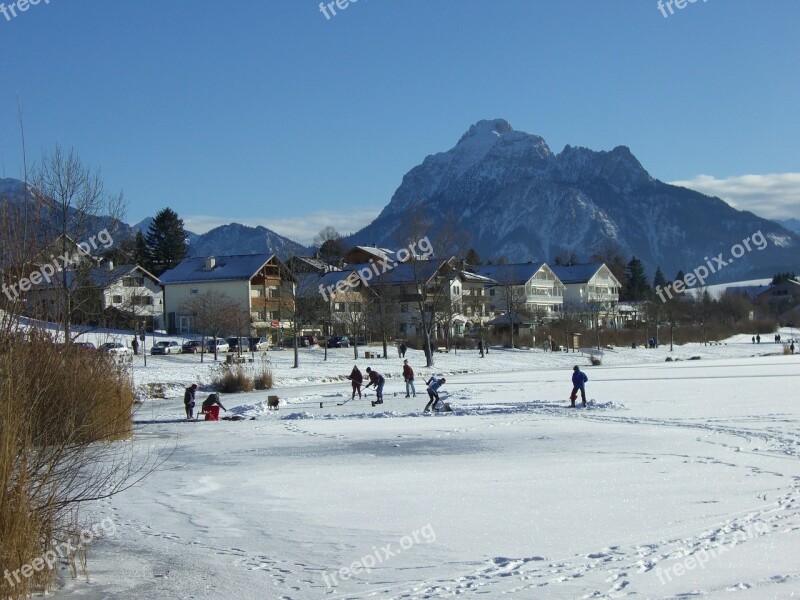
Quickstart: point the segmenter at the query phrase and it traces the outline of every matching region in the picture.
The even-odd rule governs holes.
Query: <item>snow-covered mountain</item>
[[[262,226],[250,227],[236,223],[231,224],[218,227],[202,235],[187,231],[187,239],[190,256],[217,256],[241,254],[274,253],[284,260],[296,254],[308,254],[310,250]],[[0,202],[19,203],[23,201],[25,185],[22,181],[10,178],[0,180]],[[146,234],[154,217],[147,217],[132,226],[122,223],[115,227],[114,238],[117,242],[133,238],[138,230]],[[107,226],[107,217],[93,217],[95,223],[89,228],[99,230]]]
[[[719,281],[768,275],[796,266],[800,238],[779,225],[745,211],[737,211],[720,199],[664,183],[651,177],[627,147],[619,146],[608,152],[568,146],[555,155],[542,137],[514,130],[505,119],[482,120],[471,127],[452,149],[428,157],[406,174],[392,199],[375,221],[349,239],[356,243],[375,243],[391,247],[407,243],[409,222],[416,213],[431,221],[430,237],[443,230],[467,232],[470,245],[484,258],[505,256],[509,261],[552,260],[561,253],[574,253],[581,259],[587,259],[593,251],[611,241],[618,245],[626,258],[634,255],[642,260],[651,278],[657,265],[668,275],[696,268],[721,252],[729,257],[732,246],[760,231],[769,239],[768,249],[748,253],[721,270]]]
[[[204,234],[198,236],[190,243],[189,256],[216,256],[240,254],[275,253],[282,259],[286,259],[294,255],[307,254],[309,250],[263,226],[251,227],[236,223],[230,223],[216,228]]]

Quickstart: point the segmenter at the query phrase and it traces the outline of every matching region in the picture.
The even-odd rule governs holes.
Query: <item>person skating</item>
[[[572,381],[573,385],[573,389],[570,398],[572,407],[574,407],[577,396],[577,392],[580,391],[583,405],[585,408],[587,404],[585,389],[585,385],[588,380],[586,374],[581,371],[576,364],[573,369]]]
[[[352,391],[351,400],[353,400],[357,392],[360,400],[362,397],[361,387],[363,383],[363,375],[355,364],[353,368],[350,375],[346,377],[351,381]]]
[[[437,379],[433,376],[426,382],[427,386],[427,390],[429,397],[429,401],[424,408],[424,412],[430,412],[433,408],[435,411],[436,404],[440,401],[438,390],[445,384],[446,380],[444,377]]]
[[[195,394],[198,387],[197,384],[193,384],[185,389],[184,402],[187,419],[193,419],[193,410],[195,406]]]
[[[403,366],[403,377],[405,381],[406,385],[406,398],[410,398],[410,393],[413,394],[413,397],[416,397],[414,381],[414,372],[412,368],[408,363],[408,360],[406,359]]]
[[[138,356],[139,354],[139,342],[136,336],[133,336],[132,342],[131,344],[133,351],[134,355]]]
[[[227,409],[221,404],[218,393],[212,393],[202,402],[202,413],[205,414],[205,420],[210,421],[219,421],[219,409],[225,410],[227,413]]]
[[[405,343],[403,342],[401,342],[400,347],[400,354],[401,358],[404,358],[407,350],[407,347]]]
[[[372,402],[372,406],[383,403],[383,388],[385,383],[385,379],[382,375],[368,367],[366,369],[369,379],[369,383],[364,387],[364,391],[372,385],[375,385],[376,389],[376,400]]]

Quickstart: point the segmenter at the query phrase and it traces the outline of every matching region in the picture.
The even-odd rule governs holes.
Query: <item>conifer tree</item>
[[[159,276],[167,270],[173,268],[183,260],[187,254],[186,234],[184,228],[183,220],[178,217],[177,213],[169,208],[166,208],[157,213],[149,228],[146,240],[150,255],[152,271],[154,275]]]
[[[646,278],[643,263],[639,259],[634,256],[628,264],[626,271],[626,276],[627,280],[626,287],[626,296],[628,300],[639,301],[644,300],[650,288]]]

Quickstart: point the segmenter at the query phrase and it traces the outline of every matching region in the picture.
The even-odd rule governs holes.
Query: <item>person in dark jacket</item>
[[[385,379],[382,375],[368,367],[366,369],[369,379],[369,383],[364,388],[365,390],[372,385],[375,385],[376,389],[376,400],[371,404],[374,405],[383,403],[383,388],[385,384]]]
[[[408,363],[408,360],[406,359],[403,366],[403,377],[405,381],[406,385],[406,398],[410,398],[410,392],[415,398],[416,396],[414,381],[414,372],[412,368]]]
[[[358,393],[360,400],[362,397],[361,387],[363,382],[363,376],[361,372],[355,364],[353,368],[350,375],[346,377],[351,381],[352,389],[352,393],[351,400],[354,399],[356,393]]]
[[[195,406],[195,394],[198,387],[197,384],[193,384],[185,389],[184,402],[186,413],[187,419],[193,419],[193,410]]]
[[[227,413],[227,409],[221,404],[218,393],[212,393],[202,402],[202,412],[205,416],[205,420],[210,421],[215,421],[219,420],[219,409],[225,410]]]
[[[424,408],[424,412],[428,412],[433,408],[435,411],[436,404],[440,401],[438,390],[445,384],[446,380],[444,377],[437,379],[435,377],[431,377],[426,383],[428,385],[427,390],[429,397],[429,401]]]
[[[574,407],[577,396],[577,392],[580,391],[583,406],[586,407],[587,403],[585,389],[585,385],[588,380],[586,374],[581,371],[576,364],[573,369],[572,381],[573,385],[573,389],[570,398],[572,407]]]
[[[400,347],[400,355],[403,359],[404,358],[407,350],[407,347],[405,343],[403,342],[401,342]]]

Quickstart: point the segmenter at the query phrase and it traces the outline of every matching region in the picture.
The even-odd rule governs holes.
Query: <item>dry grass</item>
[[[253,383],[256,390],[265,390],[272,389],[273,385],[273,377],[271,369],[266,364],[262,364],[259,371],[256,372]]]
[[[44,555],[54,541],[68,539],[78,529],[77,510],[78,503],[100,496],[111,490],[120,465],[106,442],[130,438],[134,395],[128,371],[121,365],[100,355],[73,348],[53,345],[45,334],[35,332],[26,337],[7,333],[0,334],[0,541],[0,565],[11,573]],[[0,598],[24,598],[48,588],[53,579],[53,572],[45,566],[18,580],[0,577]],[[75,561],[82,563],[81,556],[68,557],[75,573]]]
[[[211,385],[220,392],[231,394],[229,393],[249,392],[255,389],[253,378],[248,375],[245,369],[242,365],[228,365],[226,364],[222,366],[220,375],[215,378]]]

